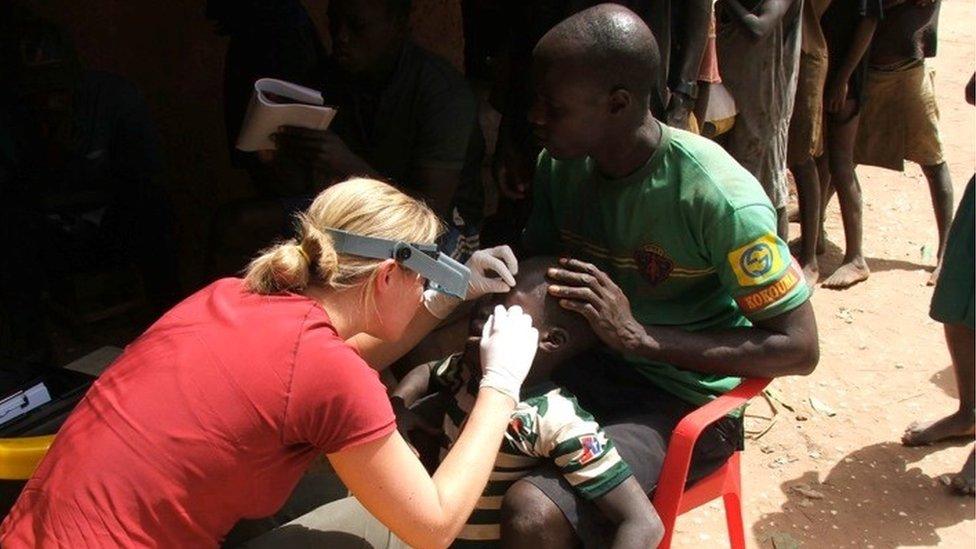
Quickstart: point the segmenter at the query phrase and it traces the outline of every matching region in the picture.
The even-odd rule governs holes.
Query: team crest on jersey
[[[644,246],[633,254],[636,263],[642,275],[649,281],[652,286],[657,286],[666,280],[674,269],[674,262],[661,247],[653,244],[649,244]]]
[[[592,435],[579,436],[579,440],[581,447],[581,454],[578,460],[579,465],[585,465],[597,458],[603,451],[603,445],[598,436]]]

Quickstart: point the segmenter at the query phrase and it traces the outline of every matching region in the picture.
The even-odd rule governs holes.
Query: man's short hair
[[[660,69],[660,56],[655,38],[645,23],[633,12],[621,6],[612,4],[600,4],[569,17],[552,28],[540,41],[536,48],[537,55],[549,59],[569,62],[586,70],[598,84],[610,90],[622,87],[643,98],[649,98],[657,80],[656,74]]]

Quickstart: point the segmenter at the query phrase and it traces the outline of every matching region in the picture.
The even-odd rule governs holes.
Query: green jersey
[[[786,244],[776,235],[776,214],[758,181],[713,141],[662,124],[661,144],[644,166],[629,176],[613,180],[600,176],[592,158],[558,161],[542,151],[535,176],[533,209],[524,234],[525,247],[536,253],[565,254],[595,264],[619,285],[630,301],[634,317],[640,324],[677,327],[691,331],[751,326],[750,320],[767,319],[798,307],[808,299],[810,291]],[[739,384],[739,378],[694,372],[637,357],[627,357],[652,383],[694,404],[702,404]]]

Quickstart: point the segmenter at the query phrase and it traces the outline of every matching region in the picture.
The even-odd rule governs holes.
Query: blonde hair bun
[[[333,228],[357,234],[379,238],[427,244],[432,244],[443,230],[441,222],[429,207],[388,184],[371,179],[355,178],[332,186],[318,194],[307,210],[296,215],[297,235],[295,239],[278,243],[260,252],[247,267],[244,278],[246,287],[253,292],[266,294],[290,291],[301,292],[312,283],[335,289],[347,288],[370,278],[382,261],[337,253],[325,228]]]

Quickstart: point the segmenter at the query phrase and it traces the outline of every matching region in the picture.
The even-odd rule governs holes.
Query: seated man
[[[615,547],[655,547],[663,533],[656,512],[617,450],[591,415],[581,408],[570,393],[546,381],[556,367],[578,357],[596,343],[596,337],[583,319],[559,307],[556,301],[546,296],[545,272],[556,264],[554,259],[540,257],[521,262],[517,284],[510,292],[481,302],[470,324],[469,337],[464,352],[414,368],[392,394],[401,431],[416,432],[426,421],[417,417],[416,407],[411,408],[421,397],[434,391],[422,404],[441,404],[444,442],[442,456],[457,437],[474,402],[480,379],[480,333],[494,306],[522,306],[540,332],[539,346],[523,392],[523,400],[514,411],[493,471],[480,501],[453,547],[497,546],[499,538],[499,510],[505,489],[543,462],[555,463],[566,482],[582,497],[594,503],[602,512],[613,533]],[[401,546],[363,508],[349,498],[320,508],[253,542],[251,547],[290,546],[313,540],[327,546],[351,542],[346,537],[330,535],[336,532],[363,536],[376,547]]]
[[[587,319],[604,346],[596,362],[572,361],[553,376],[599,421],[647,494],[655,490],[671,434],[681,417],[738,385],[741,377],[773,377],[811,373],[818,360],[817,330],[808,288],[785,243],[776,235],[776,213],[758,181],[713,141],[660,123],[649,108],[659,58],[649,29],[635,14],[620,6],[602,4],[567,19],[548,32],[535,48],[535,102],[529,118],[546,147],[540,156],[533,186],[533,209],[523,238],[529,252],[570,255],[548,274],[550,296]],[[502,503],[502,538],[507,547],[568,547],[580,539],[588,546],[608,546],[605,533],[598,526],[599,511],[565,485],[557,472],[544,467],[513,484]],[[695,481],[724,463],[743,443],[741,418],[726,416],[704,431],[695,449],[689,477]]]
[[[414,44],[409,38],[410,0],[333,0],[328,7],[332,52],[314,72],[312,86],[321,90],[326,103],[336,107],[338,113],[326,131],[284,126],[275,136],[276,153],[257,155],[267,161],[250,172],[266,198],[273,197],[278,200],[249,205],[220,226],[229,227],[227,234],[217,236],[218,246],[242,258],[252,255],[254,242],[261,242],[286,228],[290,213],[305,206],[317,192],[331,184],[355,176],[366,176],[389,181],[402,190],[425,200],[449,228],[440,243],[442,251],[463,262],[479,246],[478,237],[483,209],[483,192],[479,178],[483,139],[477,124],[475,98],[460,73],[448,63]],[[268,227],[259,234],[253,226]],[[243,226],[252,234],[238,230]]]

